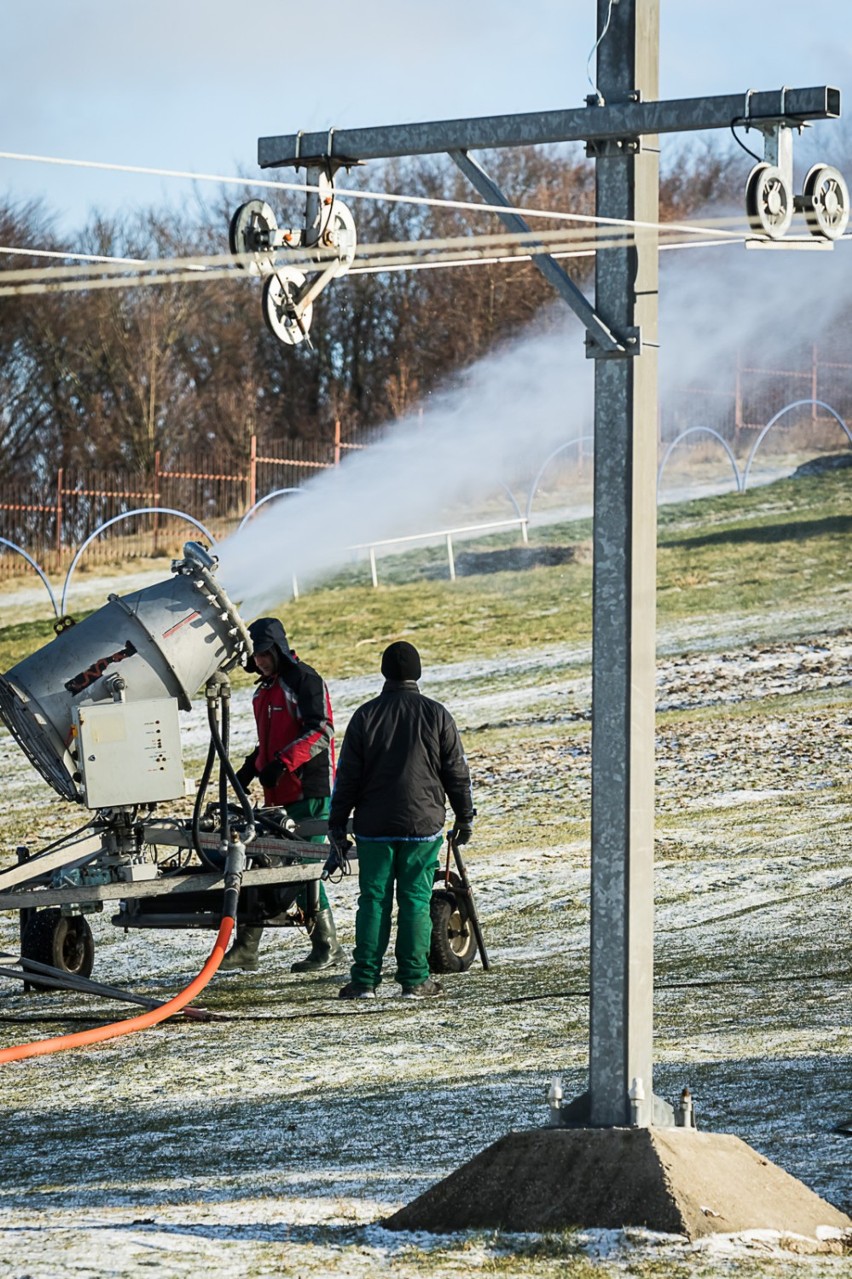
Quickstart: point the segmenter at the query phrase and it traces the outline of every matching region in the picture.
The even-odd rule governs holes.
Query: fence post
[[[257,499],[257,436],[253,433],[250,438],[249,484],[249,495],[248,508],[251,509],[255,506]]]
[[[812,424],[816,424],[818,415],[817,411],[818,389],[818,348],[816,342],[812,346],[811,377],[811,414]]]
[[[734,417],[735,441],[739,441],[743,426],[742,370],[742,354],[738,346],[736,360],[734,402]]]
[[[159,484],[161,464],[161,451],[156,449],[154,459],[153,489],[152,496],[153,499],[152,504],[157,509],[160,504],[160,497]],[[153,550],[155,557],[158,552],[159,511],[155,509],[153,520]]]
[[[334,429],[334,466],[340,465],[341,453],[341,423],[339,418],[335,420]]]
[[[61,554],[63,508],[62,504],[64,477],[64,468],[60,467],[57,472],[56,524],[56,548],[57,554]]]
[[[377,588],[378,584],[376,559],[374,547],[370,547],[369,552],[371,571],[372,584],[374,588]]]
[[[450,533],[446,534],[446,541],[449,572],[450,580],[455,582],[456,576],[453,549],[452,537]]]

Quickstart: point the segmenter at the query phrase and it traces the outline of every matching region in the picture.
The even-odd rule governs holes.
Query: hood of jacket
[[[274,650],[278,653],[279,667],[285,662],[294,662],[294,658],[282,623],[277,618],[266,617],[257,619],[250,624],[248,629],[252,642],[253,652],[265,652]],[[257,668],[251,655],[246,662],[246,670],[252,673],[257,673]]]

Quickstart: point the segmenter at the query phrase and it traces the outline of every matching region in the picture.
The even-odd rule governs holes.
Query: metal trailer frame
[[[25,845],[18,849],[18,864],[0,872],[0,911],[18,911],[20,923],[21,970],[0,967],[0,976],[23,979],[25,989],[35,986],[83,990],[109,998],[131,998],[127,993],[88,980],[88,973],[48,964],[27,953],[26,932],[31,920],[45,909],[59,910],[58,918],[81,920],[113,903],[118,909],[109,922],[126,931],[154,929],[215,930],[220,926],[224,873],[199,866],[161,871],[155,861],[125,861],[112,869],[116,877],[107,882],[56,884],[57,875],[85,874],[85,866],[103,854],[102,840],[96,833],[56,851],[31,858]],[[309,934],[319,909],[319,887],[331,850],[329,843],[308,842],[310,836],[325,833],[326,823],[309,818],[286,835],[257,835],[250,845],[250,859],[262,863],[243,871],[237,914],[237,925],[261,925],[265,928],[305,927]],[[429,963],[433,972],[465,971],[479,953],[485,971],[491,970],[470,883],[459,850],[448,837],[448,855],[452,851],[459,874],[437,869],[434,882],[432,921],[446,931],[441,944],[433,942]],[[137,823],[140,845],[181,852],[194,850],[191,825],[154,818]],[[200,842],[205,853],[213,857],[220,851],[209,831],[204,831]],[[291,911],[297,894],[304,887],[308,891],[305,911]],[[344,877],[357,870],[357,856],[347,856]],[[89,936],[90,956],[95,942]]]
[[[57,908],[62,918],[81,918],[102,911],[111,902],[119,909],[109,922],[126,930],[152,928],[217,929],[220,922],[225,869],[215,871],[202,865],[162,870],[157,862],[123,857],[112,866],[101,835],[95,832],[52,852],[30,857],[27,846],[18,847],[18,864],[0,871],[0,911],[19,912],[22,960],[27,960],[25,937],[29,922],[43,909]],[[238,925],[262,923],[264,927],[293,927],[305,925],[309,933],[319,907],[319,883],[329,851],[328,845],[307,842],[307,835],[320,832],[321,823],[313,823],[298,837],[259,836],[252,842],[250,859],[261,863],[243,871],[237,918]],[[140,847],[193,851],[191,824],[153,818],[134,825]],[[215,832],[202,832],[201,846],[212,859],[220,852]],[[306,909],[301,917],[289,911],[300,889],[307,889]],[[86,883],[86,865],[96,861],[97,865],[90,881]]]

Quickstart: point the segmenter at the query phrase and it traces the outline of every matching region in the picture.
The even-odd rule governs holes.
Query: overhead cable
[[[513,213],[520,216],[601,225],[618,225],[649,229],[653,229],[661,225],[672,226],[676,224],[660,224],[624,219],[601,217],[590,213],[576,214],[518,206],[493,205],[474,201],[453,200],[439,197],[413,196],[387,192],[364,191],[360,189],[334,187],[335,195],[348,198],[397,203],[475,212],[500,214]],[[326,194],[326,189],[309,183],[285,182],[267,179],[227,176],[140,166],[136,166],[0,151],[0,159],[61,165],[152,176],[171,177],[179,179],[302,193],[311,192]],[[682,224],[684,234],[705,234],[705,227]]]
[[[634,237],[592,236],[572,241],[571,234],[539,233],[529,237],[510,234],[359,246],[359,256],[348,273],[360,274],[441,267],[487,265],[524,262],[544,254],[561,259],[588,257],[605,248],[622,248],[636,242]],[[255,261],[252,255],[219,254],[180,259],[147,260],[119,259],[95,262],[90,266],[67,266],[48,269],[29,268],[0,271],[0,297],[203,282],[227,279],[251,280],[243,268]],[[269,273],[284,265],[317,270],[327,261],[336,260],[332,253],[305,249],[269,257]],[[745,235],[733,233],[712,241],[663,241],[658,248],[708,247],[742,242]],[[7,251],[0,245],[0,255]]]
[[[608,31],[611,22],[613,5],[618,0],[609,0],[606,18],[602,29],[587,59],[587,79],[594,92],[595,97],[602,106],[604,101],[597,84],[591,77],[591,62]]]

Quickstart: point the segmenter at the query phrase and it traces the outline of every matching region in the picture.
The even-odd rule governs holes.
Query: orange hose
[[[218,969],[228,945],[234,925],[234,918],[227,916],[222,919],[214,947],[203,968],[193,981],[177,996],[149,1012],[115,1023],[93,1028],[89,1030],[9,1047],[0,1051],[0,1063],[19,1060],[49,1054],[71,1048],[80,1047],[118,1037],[151,1027],[180,1011],[201,992]]]

